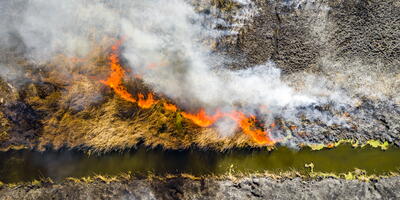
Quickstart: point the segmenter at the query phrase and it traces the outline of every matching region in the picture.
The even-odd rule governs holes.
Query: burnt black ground
[[[320,111],[329,116],[348,116],[346,125],[332,125],[316,120],[308,119],[300,114],[302,122],[282,122],[277,134],[289,135],[294,142],[330,143],[343,139],[349,139],[362,142],[372,139],[400,144],[400,110],[399,101],[400,59],[399,55],[400,51],[400,6],[398,0],[335,0],[331,1],[319,0],[289,1],[284,0],[262,1],[255,0],[254,3],[259,10],[253,21],[243,28],[238,36],[228,37],[219,44],[219,48],[223,53],[237,59],[230,64],[233,69],[238,69],[261,64],[271,61],[283,70],[283,75],[291,79],[300,76],[306,72],[328,77],[329,80],[341,82],[341,90],[349,96],[360,99],[358,106],[350,108],[337,108],[333,105],[320,105],[311,109]],[[369,76],[391,77],[392,86],[382,85],[386,78],[372,83],[372,87],[367,85]],[[385,90],[390,90],[384,98],[373,98],[374,94]],[[287,127],[295,125],[297,129],[290,131]],[[340,81],[340,74],[344,74],[344,80]]]
[[[211,178],[206,179],[194,180],[183,178],[175,178],[163,180],[154,179],[152,180],[146,179],[140,180],[138,179],[126,181],[115,181],[108,183],[97,181],[90,183],[75,183],[70,181],[60,184],[45,184],[42,186],[28,185],[7,187],[4,186],[0,188],[0,199],[396,199],[400,198],[400,181],[399,177],[388,178],[367,182],[329,178],[317,180],[304,180],[300,178],[286,178],[280,179],[248,177],[235,180],[219,180]]]

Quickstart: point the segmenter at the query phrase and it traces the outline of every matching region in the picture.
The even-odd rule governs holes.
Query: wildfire
[[[165,103],[163,104],[165,109],[166,110],[170,111],[175,112],[177,111],[177,107],[173,104]]]
[[[213,115],[211,116],[207,115],[206,111],[204,109],[200,109],[200,110],[198,113],[192,114],[184,112],[181,113],[183,117],[184,117],[190,120],[197,125],[201,127],[208,127],[215,123],[217,120],[223,117],[223,114],[218,111]]]
[[[124,69],[121,66],[119,61],[118,52],[122,42],[118,41],[117,43],[112,46],[112,51],[108,59],[110,63],[111,71],[111,73],[106,81],[101,80],[102,83],[107,85],[114,90],[114,92],[120,96],[122,98],[127,101],[134,103],[136,102],[136,99],[129,93],[124,85],[123,86],[122,80],[125,73]]]
[[[267,145],[269,146],[274,144],[274,140],[273,142],[269,137],[267,132],[260,129],[254,128],[255,127],[255,123],[256,121],[255,116],[246,117],[243,113],[237,112],[231,117],[236,120],[244,133],[251,136],[256,143],[263,145]]]
[[[107,85],[114,90],[115,93],[125,100],[133,103],[137,102],[139,107],[146,109],[150,108],[153,105],[158,102],[153,98],[153,93],[151,93],[147,94],[147,100],[146,97],[145,99],[143,94],[138,93],[138,100],[137,100],[128,92],[126,88],[123,84],[122,81],[125,74],[125,70],[122,67],[120,63],[118,55],[119,55],[119,49],[122,43],[121,39],[117,43],[112,46],[112,51],[108,59],[110,63],[111,71],[111,73],[106,81],[101,80],[102,83]]]
[[[154,98],[152,93],[148,93],[147,95],[147,99],[145,99],[143,94],[139,93],[138,96],[139,98],[138,103],[139,107],[146,109],[151,108],[154,104],[158,103],[157,102]]]
[[[226,117],[231,119],[236,122],[243,132],[248,135],[257,143],[261,145],[274,145],[274,141],[270,139],[267,131],[264,131],[256,126],[256,121],[255,116],[248,117],[243,113],[238,111],[234,111],[227,113],[221,112],[217,110],[213,115],[208,115],[205,109],[201,109],[196,113],[179,112],[183,117],[191,121],[195,124],[201,127],[209,127],[222,118]],[[146,99],[143,94],[139,93],[138,95],[138,99],[135,99],[127,90],[122,81],[125,74],[125,70],[122,67],[119,60],[119,49],[123,41],[119,41],[112,46],[112,51],[108,59],[110,63],[111,72],[107,80],[101,82],[113,89],[115,93],[125,100],[133,103],[137,103],[139,107],[146,109],[150,108],[155,104],[159,102],[154,99],[153,93],[148,93]],[[166,103],[164,101],[163,105],[165,110],[176,112],[178,111],[177,105]]]

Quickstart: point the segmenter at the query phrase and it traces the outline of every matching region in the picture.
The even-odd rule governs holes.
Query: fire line
[[[176,105],[167,103],[163,103],[164,109],[173,112],[178,112],[185,118],[189,120],[193,123],[201,127],[209,127],[222,118],[229,118],[236,122],[237,124],[245,134],[250,136],[256,144],[271,146],[275,144],[275,143],[269,136],[268,132],[256,127],[256,117],[252,116],[248,117],[243,113],[239,111],[232,111],[227,113],[221,112],[217,110],[213,115],[208,115],[206,111],[202,108],[196,113],[188,113],[183,111],[179,111]],[[125,74],[125,71],[120,63],[119,54],[119,49],[123,42],[119,39],[111,48],[111,53],[108,58],[110,64],[111,72],[106,81],[102,80],[101,82],[113,89],[114,92],[123,99],[130,102],[135,103],[140,107],[144,109],[148,109],[159,102],[154,99],[154,94],[150,92],[146,96],[141,93],[137,94],[138,98],[137,99],[131,94],[127,90],[122,81]]]

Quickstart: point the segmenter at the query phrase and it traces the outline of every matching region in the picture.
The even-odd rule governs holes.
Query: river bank
[[[271,151],[262,148],[256,149],[233,149],[223,152],[193,148],[185,150],[167,150],[160,148],[151,149],[144,146],[129,150],[90,155],[84,152],[65,149],[57,151],[49,150],[42,152],[24,150],[0,152],[0,182],[7,183],[29,182],[49,178],[54,181],[59,182],[69,178],[79,178],[91,176],[95,174],[113,176],[123,173],[131,173],[136,176],[163,176],[185,174],[202,177],[206,176],[222,176],[228,174],[234,175],[247,174],[254,174],[267,172],[275,174],[295,172],[299,175],[308,175],[312,173],[332,175],[343,178],[356,169],[366,176],[387,176],[397,172],[400,168],[400,148],[391,146],[384,150],[370,146],[356,148],[348,144],[343,144],[334,148],[328,148],[316,151],[309,148],[304,148],[297,150],[284,147],[279,147]]]
[[[138,178],[116,179],[96,179],[87,182],[81,181],[65,181],[61,183],[49,183],[0,186],[0,199],[395,199],[400,198],[400,177],[393,177],[370,180],[369,182],[357,180],[347,180],[330,177],[324,178],[305,179],[298,177],[285,178],[247,176],[240,178],[201,178],[195,179],[188,177],[154,178],[136,179]]]

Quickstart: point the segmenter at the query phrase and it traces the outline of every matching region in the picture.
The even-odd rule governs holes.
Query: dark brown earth
[[[399,177],[395,177],[376,180],[366,182],[355,180],[347,180],[332,178],[310,180],[306,180],[299,178],[288,178],[278,179],[254,177],[241,178],[236,180],[211,178],[195,180],[179,177],[161,180],[159,179],[138,179],[122,181],[112,181],[108,183],[101,181],[97,181],[89,183],[76,183],[71,181],[67,181],[61,184],[54,184],[48,183],[41,186],[34,185],[4,186],[0,187],[0,199],[92,199],[239,199],[350,199],[396,199],[400,198],[400,181]]]

